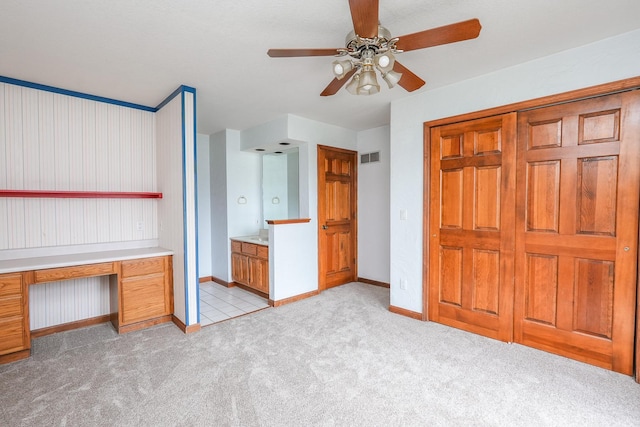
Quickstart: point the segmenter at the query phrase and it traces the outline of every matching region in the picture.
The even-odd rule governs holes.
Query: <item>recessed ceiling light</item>
[[[277,151],[273,153],[277,154],[281,154],[284,152],[280,151]]]
[[[279,144],[284,146],[289,145],[291,144],[288,142],[280,142]]]
[[[256,148],[258,149],[255,149],[255,151],[262,152],[266,150],[261,148]]]

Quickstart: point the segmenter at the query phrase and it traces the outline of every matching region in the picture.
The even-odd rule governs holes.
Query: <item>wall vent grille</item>
[[[376,152],[375,152],[360,154],[360,163],[363,164],[371,163],[380,161],[380,152],[378,151]]]

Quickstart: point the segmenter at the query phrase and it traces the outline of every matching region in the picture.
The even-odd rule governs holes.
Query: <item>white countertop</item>
[[[159,247],[150,247],[146,248],[139,248],[93,252],[27,258],[0,260],[0,274],[6,273],[64,267],[126,260],[161,256],[172,255],[174,251]]]
[[[260,240],[258,236],[259,235],[250,235],[252,236],[247,236],[231,237],[230,240],[234,240],[244,242],[256,244],[264,246],[268,246],[269,244],[268,240]]]

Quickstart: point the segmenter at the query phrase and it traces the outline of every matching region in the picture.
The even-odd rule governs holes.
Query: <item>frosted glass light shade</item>
[[[333,61],[333,72],[336,78],[340,80],[350,71],[353,69],[353,63],[348,60],[344,60],[340,61],[336,60],[337,61]]]
[[[402,76],[402,73],[399,73],[392,70],[391,70],[381,76],[383,77],[389,88],[393,88],[400,80]]]
[[[357,90],[358,95],[368,95],[378,93],[380,88],[376,78],[375,71],[372,69],[368,69],[361,72],[359,83]]]
[[[354,95],[357,95],[358,93],[357,91],[359,83],[359,74],[355,74],[349,83],[347,84],[346,89],[348,92]]]
[[[395,59],[391,52],[386,52],[381,54],[380,54],[375,57],[375,63],[379,70],[383,73],[388,72],[392,70],[394,65]]]

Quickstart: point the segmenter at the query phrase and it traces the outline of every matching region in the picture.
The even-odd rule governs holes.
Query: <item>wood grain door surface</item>
[[[638,258],[638,230],[640,195],[640,96],[634,91],[517,113],[517,137],[514,133],[515,114],[431,128],[430,140],[429,255],[429,319],[501,340],[519,343],[627,374],[632,374],[634,359],[634,338]]]
[[[429,264],[430,278],[429,303],[429,318],[438,322],[505,341],[511,341],[512,335],[513,265],[515,182],[515,148],[516,114],[511,114],[433,128],[431,132],[431,163]]]
[[[318,146],[318,209],[319,269],[319,289],[322,290],[357,280],[357,270],[356,266],[357,250],[357,152],[324,146]]]
[[[635,314],[640,168],[640,113],[637,91],[523,112],[519,115],[518,150],[518,208],[516,242],[515,341],[626,374],[632,374]]]

